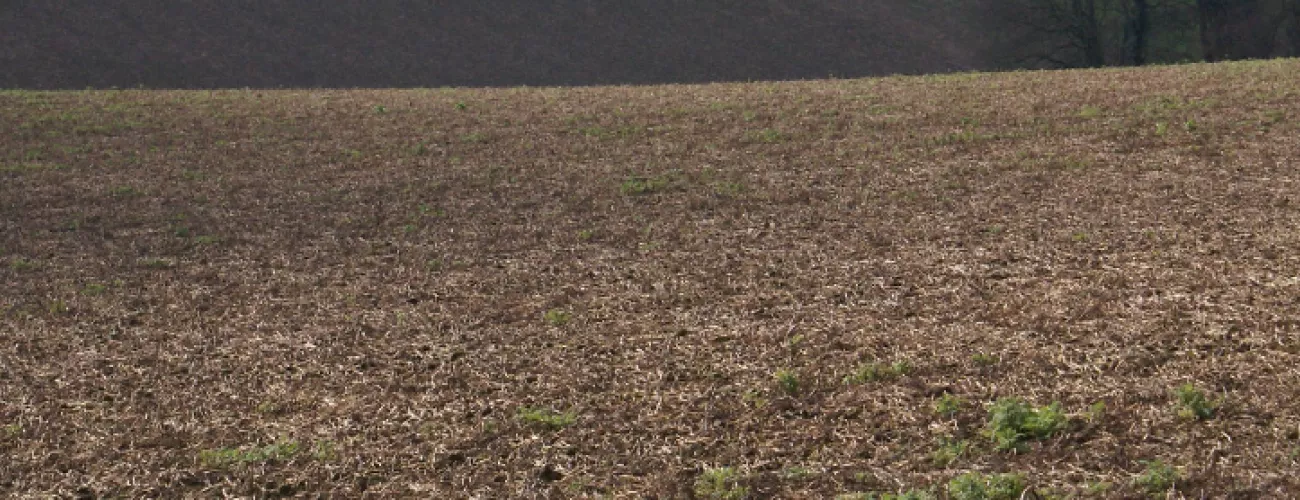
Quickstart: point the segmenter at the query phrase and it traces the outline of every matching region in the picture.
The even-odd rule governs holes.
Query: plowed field
[[[852,493],[905,493],[942,498],[1019,498],[1022,486],[1043,497],[1294,497],[1300,491],[1300,60],[1154,68],[687,86],[497,89],[0,92],[0,497],[669,498],[823,498]]]

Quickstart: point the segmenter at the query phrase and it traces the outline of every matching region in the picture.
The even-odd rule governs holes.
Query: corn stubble
[[[0,426],[0,496],[236,496],[525,497],[691,495],[706,470],[736,471],[722,495],[821,497],[869,492],[940,491],[967,472],[1015,474],[1029,489],[1085,494],[1096,484],[1116,485],[1107,494],[1141,496],[1143,462],[1175,466],[1185,495],[1278,497],[1300,489],[1295,475],[1297,358],[1296,204],[1300,61],[1281,61],[1119,70],[987,74],[808,82],[560,89],[0,92]],[[1005,452],[986,439],[986,407],[1005,398],[1052,403],[1072,422]],[[1210,418],[1179,418],[1170,394],[1188,381],[1229,402]],[[870,360],[909,360],[907,374],[844,384]],[[330,454],[279,453],[270,461],[242,455],[288,443],[330,443]],[[520,417],[521,408],[562,408],[566,425],[541,426]],[[936,464],[932,451],[943,440],[969,441],[959,460]],[[772,379],[780,369],[797,375],[797,390],[782,390]],[[1102,400],[1106,418],[1084,424],[1078,415]],[[934,411],[942,393],[966,403]]]

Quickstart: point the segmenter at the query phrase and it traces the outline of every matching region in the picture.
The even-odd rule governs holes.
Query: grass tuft
[[[301,451],[301,445],[296,441],[281,441],[264,447],[244,448],[228,448],[208,449],[200,451],[198,458],[201,465],[208,468],[223,469],[238,465],[260,464],[289,461]]]
[[[1012,398],[1003,398],[994,403],[989,410],[989,421],[986,433],[993,442],[996,449],[1000,451],[1023,451],[1027,441],[1045,439],[1065,429],[1069,421],[1056,402],[1044,407],[1033,407],[1018,399]]]
[[[890,364],[886,364],[878,362],[870,362],[860,365],[850,375],[846,376],[844,380],[846,384],[853,385],[890,380],[894,379],[912,372],[912,364],[904,359]]]
[[[939,467],[948,467],[963,457],[968,455],[970,448],[970,443],[966,441],[945,438],[941,439],[938,448],[931,455],[931,459],[934,464]]]
[[[947,489],[950,500],[1018,500],[1027,488],[1022,476],[1015,474],[983,474],[975,472],[971,472],[956,477],[949,482]]]
[[[749,488],[743,484],[744,477],[735,469],[730,467],[723,467],[706,470],[695,479],[693,490],[696,498],[712,500],[741,500],[749,497]]]
[[[1132,481],[1135,485],[1149,495],[1162,495],[1174,489],[1179,481],[1181,481],[1181,476],[1177,469],[1158,460],[1142,461],[1145,466],[1145,470]]]
[[[929,492],[921,490],[907,490],[907,491],[896,493],[868,493],[870,492],[840,494],[833,498],[836,500],[935,500],[936,496]]]
[[[16,271],[30,271],[38,268],[39,264],[35,261],[17,257],[10,260],[9,265],[9,269]]]
[[[543,318],[546,323],[552,326],[559,327],[568,324],[572,318],[572,314],[568,311],[557,309],[551,309],[544,313]]]
[[[797,395],[800,389],[800,382],[797,375],[794,371],[786,369],[780,369],[773,375],[779,389],[788,395]]]
[[[562,429],[576,423],[577,419],[576,413],[570,412],[558,412],[550,409],[525,407],[520,409],[518,413],[518,418],[523,422],[550,430],[557,430]]]
[[[957,415],[961,410],[965,403],[962,399],[949,393],[945,393],[937,399],[934,404],[934,412],[938,415],[947,418],[951,418]]]
[[[1175,389],[1174,394],[1177,400],[1178,413],[1179,417],[1189,420],[1206,420],[1214,417],[1219,407],[1219,402],[1211,401],[1204,392],[1197,388],[1190,382]]]
[[[646,195],[664,191],[676,184],[680,174],[674,171],[652,176],[634,176],[626,178],[620,186],[620,192],[625,195],[634,196]]]

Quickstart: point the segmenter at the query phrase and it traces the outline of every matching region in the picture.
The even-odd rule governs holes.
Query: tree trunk
[[[1202,49],[1206,61],[1246,59],[1261,59],[1273,56],[1277,40],[1276,36],[1285,18],[1285,4],[1260,0],[1197,0],[1197,7],[1200,18]]]
[[[1290,25],[1288,29],[1288,36],[1291,47],[1290,56],[1295,57],[1300,57],[1300,0],[1292,0],[1290,3]]]
[[[1221,59],[1221,50],[1218,43],[1220,37],[1218,33],[1222,26],[1219,2],[1214,0],[1196,0],[1200,27],[1200,36],[1203,59],[1207,62],[1215,62]]]
[[[1139,66],[1145,65],[1147,49],[1151,27],[1150,12],[1150,0],[1133,0],[1131,13],[1125,24],[1125,60],[1132,65]]]
[[[1076,38],[1080,46],[1086,67],[1101,67],[1106,65],[1105,53],[1100,26],[1098,22],[1096,0],[1074,0],[1073,4],[1075,13],[1075,18],[1079,23],[1077,29]]]

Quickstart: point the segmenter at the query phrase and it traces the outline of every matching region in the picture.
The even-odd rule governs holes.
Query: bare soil
[[[330,91],[0,91],[0,497],[683,498],[706,493],[696,479],[729,466],[751,498],[824,498],[851,492],[929,491],[946,498],[950,479],[969,472],[1018,474],[1043,497],[1292,497],[1300,489],[1300,60],[1155,68],[688,86]],[[989,436],[990,406],[1003,397],[1061,407],[1067,426],[1018,450],[999,451]],[[1208,416],[1181,410],[1175,391],[1188,383],[1206,394]],[[1143,474],[1156,459],[1177,473],[1169,491]],[[945,443],[965,442],[965,452],[944,458]],[[884,367],[873,376],[852,377],[872,362]],[[955,397],[955,414],[934,409]]]

